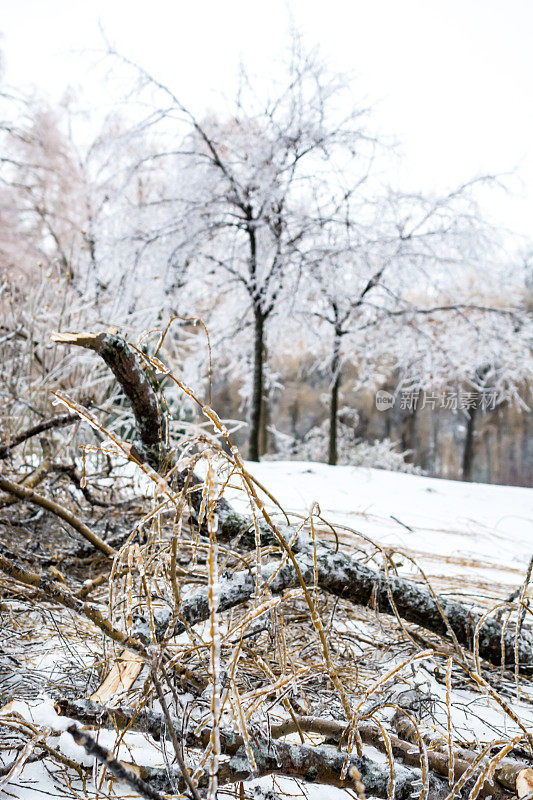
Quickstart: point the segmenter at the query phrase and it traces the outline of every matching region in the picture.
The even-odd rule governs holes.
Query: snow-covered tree
[[[298,40],[294,41],[285,82],[272,86],[261,97],[245,75],[232,110],[222,120],[213,116],[201,120],[188,111],[174,93],[137,68],[146,85],[159,93],[161,137],[168,139],[169,120],[177,116],[190,127],[184,138],[154,155],[152,162],[167,163],[167,169],[179,176],[179,182],[153,202],[154,217],[145,233],[145,256],[150,258],[156,244],[166,249],[170,286],[180,287],[184,277],[200,270],[205,289],[210,285],[218,312],[212,319],[226,322],[219,329],[232,330],[224,345],[229,349],[236,330],[248,331],[245,350],[251,361],[249,457],[258,460],[261,413],[264,395],[266,349],[271,318],[293,298],[302,268],[301,250],[309,248],[322,222],[307,212],[313,199],[324,198],[331,192],[330,184],[344,182],[348,195],[366,174],[374,144],[363,128],[367,109],[352,104],[347,115],[340,111],[346,87],[344,78],[329,73],[315,56],[303,53]]]
[[[440,197],[388,192],[386,199],[355,208],[347,205],[342,219],[323,213],[324,223],[320,238],[306,255],[311,281],[306,285],[304,325],[311,317],[318,318],[325,333],[319,340],[327,343],[326,350],[318,348],[319,358],[328,361],[331,386],[328,459],[331,464],[337,463],[337,417],[343,365],[349,362],[358,370],[358,386],[370,381],[379,383],[379,375],[398,373],[397,388],[443,388],[461,382],[480,390],[480,374],[487,378],[500,398],[518,397],[519,388],[530,375],[530,361],[521,357],[530,333],[520,294],[521,278],[516,274],[511,278],[495,233],[483,221],[472,195],[479,181],[474,181]]]

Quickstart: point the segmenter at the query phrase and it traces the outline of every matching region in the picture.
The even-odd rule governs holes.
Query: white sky
[[[400,140],[405,157],[404,178],[412,186],[431,189],[459,183],[478,174],[516,170],[517,177],[510,182],[514,194],[510,197],[501,192],[486,197],[487,206],[498,222],[529,236],[533,233],[533,0],[268,0],[150,0],[0,0],[0,27],[5,63],[5,82],[18,86],[34,85],[57,99],[69,84],[94,93],[89,70],[93,58],[79,50],[103,47],[98,25],[99,21],[118,50],[157,75],[198,112],[214,104],[213,91],[232,92],[240,59],[250,72],[268,75],[275,69],[275,61],[288,41],[288,29],[291,16],[309,48],[317,44],[332,67],[354,73],[354,94],[377,103],[374,116],[380,130]]]

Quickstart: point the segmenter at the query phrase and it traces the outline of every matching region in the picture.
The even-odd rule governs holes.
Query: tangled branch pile
[[[92,413],[64,395],[57,395],[69,410],[50,425],[62,425],[81,417],[100,432],[107,453],[133,467],[149,499],[123,500],[104,479],[107,500],[98,499],[79,474],[74,479],[80,499],[102,512],[89,526],[71,511],[8,472],[0,476],[1,502],[13,515],[2,520],[11,537],[0,549],[2,637],[0,787],[10,796],[23,797],[27,781],[38,781],[57,797],[111,797],[133,792],[144,797],[279,797],[296,793],[298,781],[317,797],[331,797],[338,789],[363,798],[527,797],[532,790],[533,736],[525,719],[532,696],[533,636],[526,623],[526,581],[514,600],[490,610],[438,597],[425,579],[417,583],[400,575],[391,553],[362,537],[352,552],[339,550],[337,532],[314,507],[304,520],[273,512],[274,499],[250,476],[222,421],[156,357],[147,355],[115,334],[58,334],[55,341],[95,351],[105,361],[131,404],[138,439],[129,442],[102,428]],[[165,423],[164,401],[156,375],[163,374],[199,405],[214,432],[181,439],[177,448]],[[22,501],[41,510],[30,519],[37,528],[43,509],[86,540],[81,548],[70,550],[62,529],[52,548],[22,551],[20,534],[28,524],[17,503]],[[498,721],[492,737],[468,736],[457,715],[467,707]],[[2,445],[0,457],[6,465],[16,446],[33,434],[31,430]],[[241,497],[238,511],[225,499],[229,493]]]

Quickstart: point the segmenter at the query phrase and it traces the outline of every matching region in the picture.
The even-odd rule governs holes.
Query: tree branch
[[[52,342],[75,345],[94,350],[105,362],[117,379],[131,404],[141,442],[144,457],[153,469],[160,470],[167,453],[163,443],[161,414],[157,396],[135,351],[122,337],[108,333],[55,333],[51,335]]]
[[[51,429],[67,426],[79,421],[79,415],[67,413],[68,414],[58,415],[35,425],[14,437],[7,443],[0,445],[0,459],[5,459],[12,449],[31,438]]]
[[[37,505],[54,514],[65,521],[95,547],[107,556],[114,555],[116,551],[88,528],[84,523],[72,514],[69,510],[29,488],[0,476],[0,488],[24,501]]]
[[[109,770],[117,780],[127,784],[139,794],[148,800],[165,800],[164,796],[145,782],[133,772],[112,756],[110,752],[97,743],[88,733],[79,730],[75,725],[71,725],[67,729],[77,744],[84,748],[88,755],[93,756]]]
[[[373,603],[383,612],[396,615],[453,641],[496,665],[504,662],[510,666],[515,663],[515,653],[519,672],[533,675],[533,634],[523,629],[517,643],[511,626],[502,624],[495,618],[486,617],[458,602],[437,596],[427,587],[396,575],[389,576],[360,563],[347,554],[334,552],[328,545],[321,543],[315,545],[310,537],[287,526],[279,526],[276,537],[274,529],[264,521],[259,526],[263,544],[276,545],[285,542],[284,551],[292,550],[297,556],[292,565],[285,564],[280,570],[277,565],[262,568],[260,581],[268,581],[271,591],[280,592],[287,588],[301,585],[298,569],[307,584],[312,586],[316,570],[319,587],[331,594],[365,606]],[[137,355],[121,337],[104,334],[59,334],[54,340],[89,347],[102,355],[131,399],[141,440],[150,432],[146,453],[162,453],[157,398],[145,375]],[[217,504],[218,537],[221,541],[234,539],[255,547],[255,521],[251,518],[236,513],[223,497]],[[248,600],[254,592],[257,578],[250,570],[221,581],[218,609],[223,611]],[[192,625],[209,617],[208,595],[200,593],[184,600],[181,615]],[[192,491],[190,495],[192,507],[197,511],[201,503],[201,491]],[[183,630],[178,622],[176,633]]]

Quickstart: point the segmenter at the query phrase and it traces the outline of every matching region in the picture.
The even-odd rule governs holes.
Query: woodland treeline
[[[295,36],[285,65],[268,84],[242,73],[236,95],[216,112],[194,111],[183,104],[178,91],[110,49],[102,62],[107,84],[120,99],[89,110],[69,95],[57,106],[4,85],[2,93],[0,184],[0,304],[1,438],[6,440],[51,414],[51,393],[68,387],[73,396],[121,418],[122,394],[95,363],[58,352],[48,341],[49,330],[114,329],[138,341],[146,353],[159,356],[238,427],[233,437],[253,461],[264,455],[422,470],[440,476],[522,484],[531,481],[528,410],[531,377],[531,251],[527,243],[491,225],[478,203],[484,192],[503,183],[498,176],[465,176],[464,184],[431,193],[400,186],[396,176],[399,157],[388,140],[374,132],[371,109],[357,98],[353,82],[331,70]],[[168,387],[170,413],[185,426],[199,419],[193,404]],[[417,409],[402,399],[407,394],[439,399]],[[389,408],[377,409],[376,394],[381,389],[394,398]],[[159,336],[167,327],[164,350],[158,351]],[[454,408],[449,397],[468,398]]]

